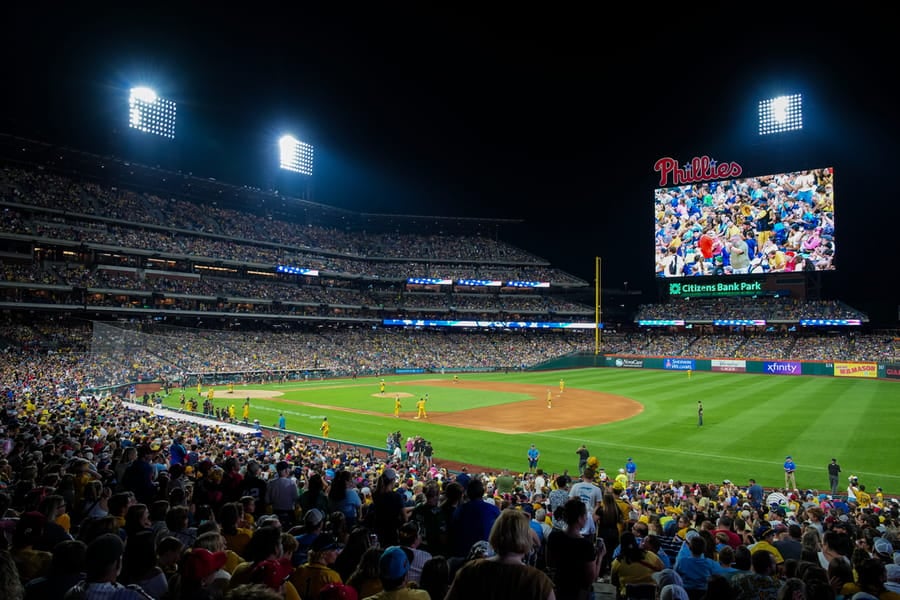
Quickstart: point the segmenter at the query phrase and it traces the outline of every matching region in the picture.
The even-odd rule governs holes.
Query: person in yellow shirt
[[[394,414],[395,418],[400,416],[401,402],[400,395],[398,394],[395,399],[394,408]]]
[[[561,378],[559,382],[559,389],[560,393],[563,393],[565,390],[565,383],[564,379]]]
[[[423,419],[427,418],[427,415],[425,407],[426,403],[424,397],[419,399],[416,405],[417,409],[417,414],[416,419]]]
[[[627,488],[629,484],[628,477],[626,473],[624,468],[620,468],[617,475],[615,476],[614,481],[616,483],[621,483],[624,490]]]
[[[385,386],[386,386],[384,378],[383,380],[382,378],[379,384],[380,394],[383,395],[384,395],[385,391]]]
[[[228,409],[229,418],[230,422],[235,420],[236,412],[236,408],[234,404],[231,404]]]
[[[546,399],[547,403],[547,408],[552,408],[552,390],[548,390]]]
[[[200,396],[202,395],[202,384],[198,378],[197,389],[197,395]]]
[[[233,382],[229,382],[228,387],[228,393],[233,393],[234,391],[234,384]]]
[[[207,399],[211,402],[213,401],[214,395],[214,388],[210,387],[207,393]]]
[[[242,418],[244,423],[248,423],[249,421],[250,401],[249,396],[245,401],[242,408]]]
[[[320,430],[324,438],[328,438],[330,429],[330,425],[326,416],[320,426]]]
[[[864,484],[860,484],[856,496],[859,509],[871,507],[872,502],[872,498],[870,494],[866,491],[866,487]]]

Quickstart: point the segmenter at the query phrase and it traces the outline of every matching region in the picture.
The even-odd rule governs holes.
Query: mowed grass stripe
[[[458,403],[465,408],[520,400],[528,395],[510,399],[505,393],[435,387],[433,393],[422,379],[452,380],[452,376],[388,376],[384,405],[370,395],[378,391],[378,378],[299,382],[264,387],[271,389],[323,388],[320,395],[299,394],[298,400],[332,406],[378,411],[386,416],[366,415],[264,399],[251,399],[251,417],[273,425],[281,409],[288,417],[288,427],[308,436],[318,434],[319,417],[328,414],[333,437],[383,448],[385,435],[400,428],[402,435],[423,435],[434,443],[437,458],[524,471],[527,446],[534,441],[542,451],[541,466],[550,472],[573,471],[577,462],[574,449],[584,441],[609,472],[614,472],[632,455],[638,463],[640,479],[660,480],[672,477],[686,481],[715,481],[726,478],[741,482],[752,476],[767,487],[783,484],[782,461],[790,453],[798,464],[797,485],[821,490],[828,484],[825,467],[833,454],[841,461],[845,475],[856,474],[872,489],[881,484],[887,492],[900,492],[900,479],[895,464],[900,456],[893,443],[900,420],[896,382],[829,378],[695,372],[689,379],[685,372],[595,368],[591,369],[500,374],[460,374],[461,380],[505,381],[547,386],[556,391],[561,377],[568,388],[582,388],[629,397],[644,404],[644,412],[630,419],[606,425],[532,434],[510,435],[460,429],[392,417],[394,391],[431,395],[430,409]],[[704,400],[705,427],[696,426],[696,399]],[[413,414],[416,397],[403,399],[403,414]],[[233,398],[240,415],[241,386],[236,386]],[[423,385],[391,385],[418,379]],[[167,404],[177,404],[178,391]],[[217,391],[217,406],[225,395]]]

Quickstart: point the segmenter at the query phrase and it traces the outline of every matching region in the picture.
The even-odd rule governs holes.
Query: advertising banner
[[[841,377],[874,378],[877,378],[877,363],[838,362],[834,362],[834,377]]]
[[[776,375],[802,375],[802,366],[800,362],[788,361],[778,361],[776,362],[766,362],[764,365],[764,373]]]
[[[885,366],[884,374],[886,378],[900,379],[900,365],[894,364],[890,364]]]
[[[664,360],[663,367],[664,369],[675,370],[695,370],[695,360],[691,359],[668,358]]]
[[[642,359],[622,358],[616,358],[614,364],[616,367],[623,368],[643,368],[644,364]]]
[[[721,372],[746,372],[746,360],[711,359],[711,370]]]

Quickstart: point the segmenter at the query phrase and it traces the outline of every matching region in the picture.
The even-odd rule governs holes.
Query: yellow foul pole
[[[600,333],[600,320],[601,316],[600,301],[601,296],[600,291],[601,286],[600,275],[600,268],[601,260],[599,256],[595,258],[595,355],[598,355],[600,351],[600,344],[601,340]]]

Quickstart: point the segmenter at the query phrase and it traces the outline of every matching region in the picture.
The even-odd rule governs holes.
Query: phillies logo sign
[[[735,162],[726,162],[720,163],[705,155],[701,157],[695,157],[689,162],[680,167],[675,159],[670,157],[659,158],[654,165],[654,171],[660,172],[659,187],[663,187],[737,177],[742,174],[742,167]]]

